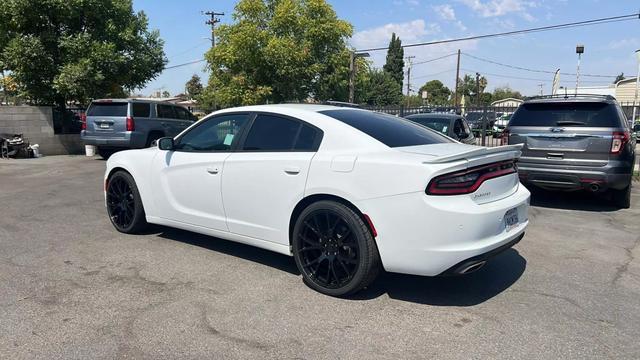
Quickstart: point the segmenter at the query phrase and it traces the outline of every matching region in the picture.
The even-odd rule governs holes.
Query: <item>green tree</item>
[[[235,7],[232,24],[221,25],[217,30],[217,45],[205,54],[211,73],[208,85],[199,99],[205,107],[210,107],[215,103],[219,106],[230,106],[244,104],[257,104],[267,102],[301,101],[311,97],[317,100],[346,100],[348,93],[349,50],[345,42],[352,34],[353,28],[348,22],[338,19],[334,9],[323,0],[240,0]]]
[[[428,104],[435,105],[442,105],[447,104],[452,93],[450,89],[445,86],[441,81],[437,80],[431,80],[422,86],[419,90],[419,95],[422,96],[422,91],[427,91],[427,100]]]
[[[186,82],[185,86],[187,94],[192,99],[199,96],[202,92],[203,90],[203,86],[201,82],[201,78],[196,74],[194,74],[189,81]]]
[[[501,87],[498,87],[494,89],[492,96],[492,100],[495,101],[504,99],[509,98],[523,99],[523,97],[521,93],[517,91],[512,90],[509,86],[505,86]]]
[[[170,92],[166,90],[164,90],[163,92],[162,90],[161,97],[164,98],[170,98],[171,96]]]
[[[458,80],[458,89],[460,93],[459,96],[463,95],[467,96],[467,99],[470,100],[470,104],[477,104],[477,90],[476,77],[468,74],[465,74],[463,78]],[[484,76],[480,76],[479,81],[479,88],[480,94],[484,93],[488,83],[486,78]]]
[[[142,12],[134,13],[131,0],[4,0],[0,12],[0,70],[9,70],[19,85],[20,94],[35,103],[44,104],[55,104],[63,109],[67,100],[85,103],[92,98],[123,95],[128,91],[141,86],[154,77],[162,70],[166,62],[163,51],[163,43],[157,31],[149,31],[146,15]]]
[[[395,90],[397,83],[390,73],[379,69],[372,69],[361,79],[361,81],[356,83],[356,101],[360,103],[365,103],[369,105],[383,106],[399,104],[402,99],[402,94]]]
[[[624,72],[621,72],[620,74],[616,76],[615,81],[614,79],[613,84],[615,84],[619,82],[620,81],[625,79]]]
[[[404,51],[401,40],[395,33],[392,33],[392,37],[390,41],[386,57],[386,62],[383,67],[384,71],[390,74],[397,84],[394,90],[399,93],[399,98],[401,98],[402,92],[402,88],[404,77]]]

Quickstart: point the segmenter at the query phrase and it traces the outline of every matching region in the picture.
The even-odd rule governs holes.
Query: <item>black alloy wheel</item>
[[[107,184],[106,199],[108,215],[113,225],[118,231],[126,233],[133,233],[142,229],[146,224],[145,216],[138,190],[131,175],[123,171],[118,171],[110,177]]]
[[[329,295],[340,296],[354,293],[368,285],[376,277],[379,267],[378,251],[370,231],[359,215],[348,207],[340,203],[329,201],[321,201],[311,205],[301,213],[294,229],[293,249],[296,262],[305,282],[311,287],[316,290]]]

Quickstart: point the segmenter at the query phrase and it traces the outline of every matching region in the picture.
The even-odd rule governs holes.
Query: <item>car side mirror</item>
[[[158,148],[161,150],[165,150],[170,151],[174,149],[174,142],[173,138],[169,137],[164,137],[157,140]]]

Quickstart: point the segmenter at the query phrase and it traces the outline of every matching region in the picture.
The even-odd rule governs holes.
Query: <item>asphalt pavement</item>
[[[303,284],[292,258],[240,244],[170,228],[154,227],[142,236],[119,234],[110,224],[103,205],[102,180],[105,162],[97,158],[57,156],[22,160],[0,160],[0,359],[9,359],[220,358],[373,359],[415,359],[526,358],[531,359],[640,358],[640,183],[633,191],[632,209],[618,210],[605,199],[584,193],[563,194],[535,191],[530,212],[530,226],[524,240],[477,272],[463,277],[431,278],[385,273],[369,288],[350,299],[331,298],[312,291]]]

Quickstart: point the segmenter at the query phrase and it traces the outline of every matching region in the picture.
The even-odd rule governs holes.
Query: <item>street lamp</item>
[[[576,96],[578,92],[580,73],[580,68],[581,56],[584,52],[584,45],[577,45],[576,48],[576,52],[578,55],[578,60],[576,78],[576,83],[575,94]]]
[[[354,81],[356,69],[356,58],[363,57],[368,57],[371,55],[365,52],[363,53],[357,53],[351,50],[350,55],[349,80],[349,95],[348,102],[353,103],[354,101]]]
[[[639,88],[640,76],[640,49],[639,49],[635,51],[635,52],[638,63],[638,70],[636,78],[635,96],[634,97],[633,109],[632,124],[634,124],[636,120],[636,116],[638,97]]]

